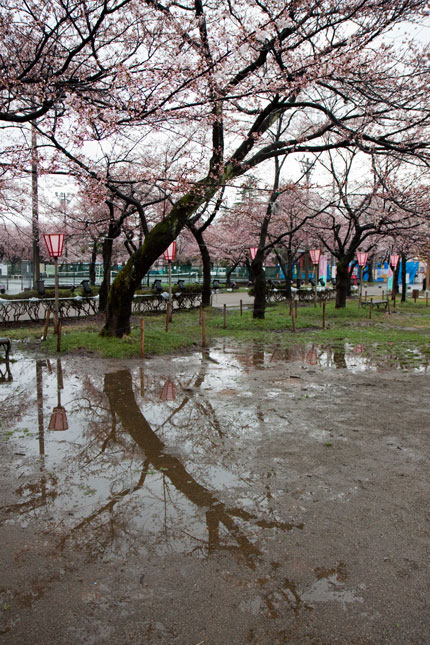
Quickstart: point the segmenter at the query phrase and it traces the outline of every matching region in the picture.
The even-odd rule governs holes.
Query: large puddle
[[[347,373],[375,372],[384,368],[366,357],[362,345],[338,350],[310,346],[288,351],[277,349],[270,351],[256,344],[245,349],[225,343],[204,354],[121,363],[76,359],[34,359],[16,353],[8,376],[0,386],[2,417],[1,438],[13,452],[18,483],[14,503],[2,507],[5,525],[25,527],[37,522],[42,531],[55,538],[57,553],[77,549],[90,562],[109,563],[130,558],[147,558],[181,554],[200,559],[227,555],[252,572],[260,562],[266,563],[253,582],[261,592],[241,600],[241,611],[278,619],[287,606],[295,612],[332,600],[342,607],[363,602],[364,583],[348,584],[348,568],[335,554],[312,568],[299,590],[297,583],[277,570],[282,568],[279,551],[288,539],[298,544],[306,526],[306,518],[316,500],[329,505],[346,505],[355,497],[364,476],[359,462],[345,480],[339,481],[337,465],[321,465],[334,442],[341,446],[352,439],[332,423],[317,418],[314,410],[334,409],[333,393],[348,389],[325,378],[323,374],[346,369]],[[262,386],[262,370],[270,374]],[[319,477],[325,468],[329,474]]]

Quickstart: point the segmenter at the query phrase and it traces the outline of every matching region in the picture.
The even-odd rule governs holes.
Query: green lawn
[[[372,354],[385,354],[408,357],[417,352],[428,357],[430,353],[430,307],[426,307],[424,301],[398,304],[390,316],[383,311],[374,310],[370,321],[368,308],[358,308],[357,301],[350,301],[345,309],[335,309],[334,303],[326,303],[326,328],[322,329],[322,307],[310,305],[299,306],[295,332],[293,332],[288,305],[284,303],[267,307],[264,321],[253,319],[251,310],[245,310],[242,317],[238,311],[227,311],[227,328],[224,329],[223,313],[214,309],[206,310],[206,330],[208,343],[219,337],[231,337],[238,341],[259,340],[264,343],[287,347],[297,344],[314,343],[320,345],[362,344]],[[64,324],[61,346],[61,354],[86,351],[104,357],[128,358],[140,356],[140,318],[133,318],[131,335],[120,339],[101,337],[99,326],[90,321]],[[165,317],[149,315],[144,318],[145,330],[145,356],[165,354],[202,346],[202,331],[197,310],[175,313],[167,334],[165,330]],[[42,326],[8,329],[8,337],[31,347],[39,347],[50,353],[56,353],[57,340],[50,327],[47,342],[41,342]]]

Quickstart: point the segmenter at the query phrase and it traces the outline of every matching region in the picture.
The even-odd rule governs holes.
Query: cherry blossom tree
[[[139,20],[135,16],[144,11],[145,18],[136,47],[130,53],[107,92],[95,83],[92,103],[89,89],[78,102],[81,117],[71,125],[57,118],[50,128],[39,128],[65,155],[82,165],[82,154],[70,153],[70,140],[111,137],[118,131],[125,139],[136,126],[155,143],[166,133],[184,143],[179,178],[164,178],[176,183],[175,199],[167,216],[150,230],[141,247],[132,255],[110,290],[104,333],[119,336],[129,332],[132,296],[148,269],[199,210],[218,193],[220,189],[274,157],[357,146],[364,154],[389,154],[426,160],[429,146],[425,129],[428,123],[427,66],[418,48],[395,48],[384,41],[384,33],[404,20],[421,20],[429,11],[425,0],[398,0],[376,7],[371,0],[289,2],[244,0],[184,3],[148,1],[126,5],[135,27]],[[288,124],[283,137],[275,143],[266,135],[283,114]],[[118,187],[107,181],[108,190],[118,193]],[[120,43],[130,42],[125,36]]]
[[[416,187],[415,177],[399,172],[398,164],[384,164],[384,169],[378,168],[378,161],[372,158],[372,172],[363,174],[363,159],[357,151],[338,151],[327,153],[328,159],[326,163],[319,161],[330,174],[332,185],[320,190],[320,215],[309,224],[313,239],[337,259],[336,286],[336,308],[345,307],[350,279],[350,264],[356,260],[356,250],[371,252],[382,240],[409,236],[420,227],[421,218],[426,218],[426,207],[428,191],[426,184]]]

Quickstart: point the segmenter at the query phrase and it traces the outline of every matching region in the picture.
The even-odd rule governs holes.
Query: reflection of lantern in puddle
[[[362,344],[356,344],[358,345],[354,346],[353,351],[354,354],[360,354],[364,352],[364,345]]]
[[[63,382],[61,361],[58,358],[57,363],[57,396],[58,402],[51,415],[50,421],[48,426],[48,430],[59,431],[64,431],[68,429],[68,423],[65,408],[61,404],[61,389],[63,389]]]
[[[160,395],[160,399],[163,401],[170,401],[175,400],[175,387],[173,382],[169,379],[164,383],[162,391]]]
[[[317,365],[318,361],[318,358],[316,350],[312,348],[312,349],[307,352],[306,357],[306,362],[312,365]]]
[[[65,408],[61,406],[55,407],[51,415],[51,416],[48,428],[50,430],[59,431],[63,431],[68,429],[68,423]]]

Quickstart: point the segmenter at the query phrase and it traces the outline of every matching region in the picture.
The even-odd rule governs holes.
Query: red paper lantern
[[[47,249],[50,257],[61,257],[63,250],[64,243],[64,239],[65,235],[63,234],[44,234],[44,238]]]
[[[390,257],[390,263],[394,270],[396,269],[400,256],[396,254],[392,254]]]
[[[250,253],[251,259],[254,260],[256,256],[258,249],[258,247],[252,247],[249,249]]]
[[[368,255],[369,254],[365,252],[361,252],[357,251],[357,257],[358,263],[360,267],[364,267],[367,263]]]
[[[171,262],[175,259],[176,249],[176,243],[174,240],[169,246],[163,253],[163,256],[165,260]]]
[[[315,265],[319,264],[320,259],[321,251],[320,249],[316,249],[312,250],[309,250],[309,252],[311,259],[312,263]]]

